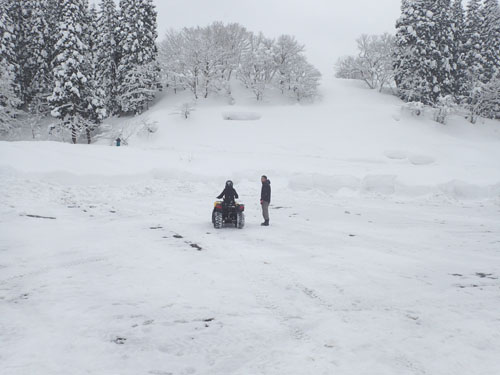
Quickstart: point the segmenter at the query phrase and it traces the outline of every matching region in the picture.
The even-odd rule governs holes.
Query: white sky
[[[204,26],[214,21],[237,22],[254,32],[262,31],[267,37],[275,37],[281,34],[290,34],[295,36],[299,42],[306,45],[306,53],[310,62],[320,69],[324,75],[331,75],[334,63],[338,57],[356,52],[355,40],[361,33],[376,34],[386,32],[394,33],[396,20],[400,14],[400,0],[244,0],[155,0],[158,12],[158,28],[160,41],[169,28],[177,29],[187,26]]]

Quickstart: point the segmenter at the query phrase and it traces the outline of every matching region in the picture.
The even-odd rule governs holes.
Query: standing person
[[[261,199],[262,213],[264,218],[264,222],[260,225],[265,226],[269,226],[269,207],[271,199],[271,186],[270,188],[271,181],[264,174],[261,178],[262,186],[261,195]]]

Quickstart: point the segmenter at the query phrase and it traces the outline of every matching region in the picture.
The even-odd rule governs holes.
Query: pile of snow
[[[222,116],[224,120],[229,120],[248,121],[253,121],[258,120],[262,117],[259,113],[253,112],[239,112],[234,111],[230,112],[224,112]]]
[[[411,164],[416,165],[428,165],[434,163],[435,159],[433,157],[424,155],[412,154],[405,151],[397,150],[389,150],[384,152],[384,154],[387,158],[395,160],[403,160],[407,159]]]

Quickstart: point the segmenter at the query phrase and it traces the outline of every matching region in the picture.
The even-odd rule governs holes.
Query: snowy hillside
[[[159,101],[139,119],[110,119],[111,135],[134,122],[158,123],[155,134],[130,136],[127,147],[110,147],[111,137],[91,146],[48,142],[0,142],[0,366],[3,374],[157,374],[273,374],[451,374],[498,374],[500,287],[500,128],[498,121],[479,121],[475,126],[456,116],[446,126],[402,111],[400,99],[361,88],[361,83],[335,80],[322,87],[322,100],[313,105],[256,103],[246,92],[237,92],[234,106],[215,99],[201,100],[188,120],[172,113],[187,97],[169,95]],[[215,230],[209,221],[213,202],[228,178],[232,179],[243,203],[247,205],[246,228]],[[260,175],[267,174],[272,182],[271,227],[260,228]]]

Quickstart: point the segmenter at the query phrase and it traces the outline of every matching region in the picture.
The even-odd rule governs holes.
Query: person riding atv
[[[227,204],[234,204],[235,200],[239,198],[239,197],[236,191],[233,186],[233,182],[229,179],[226,183],[225,187],[221,194],[216,198],[219,199],[223,199],[224,203]]]
[[[214,204],[214,208],[212,212],[212,221],[214,228],[218,229],[222,228],[226,224],[231,225],[237,228],[241,229],[245,226],[244,204],[236,203],[235,200],[239,198],[238,194],[234,188],[231,180],[228,180],[222,193],[216,199],[223,199],[223,202],[217,200]]]

